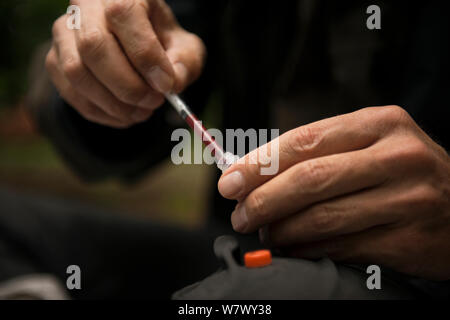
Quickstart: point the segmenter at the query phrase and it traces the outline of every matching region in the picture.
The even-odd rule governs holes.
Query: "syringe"
[[[211,153],[214,157],[218,168],[223,171],[227,169],[240,158],[240,157],[229,152],[224,152],[223,148],[217,143],[198,119],[192,112],[189,108],[178,95],[170,93],[166,93],[165,96],[166,98],[174,108],[177,112],[200,138],[206,147]]]

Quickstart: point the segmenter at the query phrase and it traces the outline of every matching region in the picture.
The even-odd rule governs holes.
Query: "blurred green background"
[[[0,22],[3,45],[0,54],[1,67],[0,72],[0,106],[10,105],[16,103],[26,91],[26,82],[24,76],[28,73],[29,62],[34,49],[41,43],[50,38],[52,24],[56,17],[60,16],[65,12],[68,1],[60,0],[21,0],[5,1],[0,2]]]
[[[6,1],[0,2],[0,24],[3,40],[2,50],[0,52],[0,186],[17,191],[80,201],[126,214],[147,217],[151,219],[194,227],[201,225],[203,220],[207,202],[205,197],[211,176],[215,169],[208,166],[193,165],[189,166],[175,166],[169,160],[153,170],[135,185],[122,185],[116,181],[106,181],[102,183],[90,185],[83,182],[68,169],[45,138],[38,133],[27,111],[25,98],[30,88],[29,78],[31,61],[38,59],[38,63],[43,63],[43,57],[37,58],[37,48],[51,38],[51,28],[54,20],[65,12],[69,1],[59,0],[22,0]],[[39,81],[39,76],[32,81]]]

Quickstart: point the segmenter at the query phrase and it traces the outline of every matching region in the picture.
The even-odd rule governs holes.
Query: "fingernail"
[[[130,116],[131,119],[136,122],[141,122],[147,119],[152,113],[147,110],[144,110],[140,108],[136,108],[136,109]]]
[[[158,66],[156,66],[152,68],[148,74],[148,80],[153,87],[160,92],[163,93],[169,92],[172,89],[174,81],[172,77],[171,77]]]
[[[244,180],[242,175],[239,171],[235,171],[231,173],[226,175],[219,180],[218,189],[219,187],[219,192],[225,197],[232,197],[237,195],[240,193],[244,186]]]
[[[235,231],[240,232],[244,231],[248,223],[248,218],[246,213],[245,206],[240,204],[237,207],[231,216],[231,221],[233,228]]]
[[[162,96],[162,95],[149,92],[138,104],[138,106],[146,109],[153,110],[160,106],[164,100]]]

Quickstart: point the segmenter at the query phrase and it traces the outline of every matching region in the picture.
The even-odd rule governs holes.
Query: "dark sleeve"
[[[450,133],[448,125],[449,114],[448,101],[448,95],[450,84],[450,79],[448,75],[450,71],[449,59],[450,51],[450,21],[447,17],[446,2],[431,0],[407,6],[401,1],[386,2],[382,7],[382,28],[376,31],[367,29],[362,35],[377,38],[371,69],[372,84],[382,99],[374,99],[375,105],[397,104],[406,109],[418,124],[438,143],[448,149],[450,145]]]
[[[446,15],[444,3],[433,1],[429,1],[419,5],[410,6],[412,21],[409,25],[411,29],[411,38],[404,57],[405,63],[405,75],[400,88],[400,104],[406,107],[418,124],[438,143],[449,151],[450,145],[450,133],[448,122],[450,115],[450,110],[448,106],[448,99],[450,84],[449,74],[450,70],[449,58],[450,54],[450,22]]]
[[[147,122],[136,125],[128,129],[114,129],[87,121],[55,93],[50,106],[40,107],[37,116],[40,129],[50,140],[58,151],[70,166],[84,179],[92,181],[113,177],[119,178],[123,180],[132,180],[140,176],[149,168],[167,157],[172,149],[171,134],[175,128],[184,126],[183,122],[169,121],[178,117],[168,105],[161,106]],[[201,114],[215,85],[215,69],[216,43],[219,21],[212,13],[219,11],[211,9],[210,1],[199,0],[195,1],[177,0],[167,0],[168,4],[172,7],[181,25],[189,31],[197,34],[204,40],[209,53],[207,62],[202,75],[194,84],[189,87],[183,95],[186,101],[197,114]]]
[[[86,120],[55,93],[52,104],[45,108],[41,108],[37,116],[40,129],[50,140],[67,163],[83,178],[87,180],[97,180],[110,177],[116,177],[127,180],[133,179],[150,167],[162,160],[171,152],[171,133],[174,127],[168,124],[167,119],[172,111],[169,106],[163,106],[146,122],[127,129],[116,129],[96,124]]]

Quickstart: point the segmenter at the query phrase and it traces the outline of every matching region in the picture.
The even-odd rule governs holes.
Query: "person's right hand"
[[[63,98],[88,120],[101,124],[117,128],[125,128],[148,119],[155,109],[163,103],[164,99],[163,93],[171,91],[180,92],[201,74],[206,49],[199,37],[181,28],[177,22],[171,10],[163,0],[70,0],[71,4],[78,5],[81,10],[81,30],[72,30],[67,27],[67,15],[60,17],[53,25],[53,43],[46,59],[46,67],[54,84]]]

